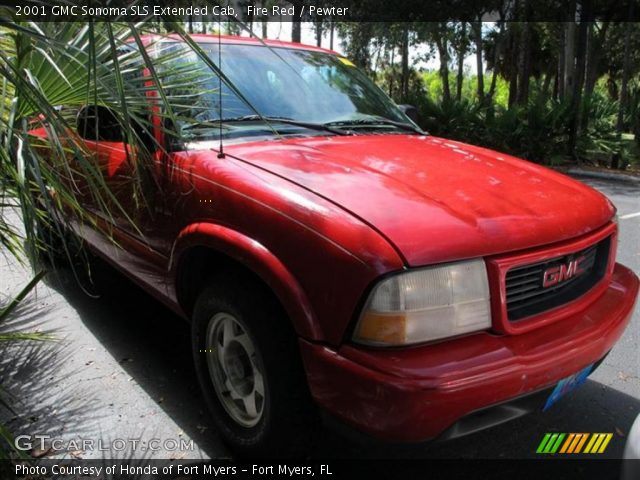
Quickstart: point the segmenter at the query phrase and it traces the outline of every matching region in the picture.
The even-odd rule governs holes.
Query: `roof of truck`
[[[190,34],[189,36],[197,42],[202,43],[242,44],[251,45],[265,45],[273,47],[289,48],[322,52],[335,55],[339,55],[339,53],[331,50],[320,47],[298,43],[284,41],[267,39],[262,40],[256,37],[247,37],[231,35],[203,34]],[[179,34],[159,35],[152,35],[150,34],[140,37],[144,43],[161,41],[166,40],[183,41]]]

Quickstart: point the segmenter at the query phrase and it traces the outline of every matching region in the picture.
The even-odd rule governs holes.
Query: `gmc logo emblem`
[[[584,271],[580,265],[585,256],[581,256],[572,260],[571,260],[566,264],[559,265],[546,269],[543,274],[543,287],[548,288],[570,279],[579,275]]]

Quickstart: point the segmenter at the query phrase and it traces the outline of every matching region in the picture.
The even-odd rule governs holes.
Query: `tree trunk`
[[[585,89],[585,96],[591,96],[598,78],[599,70],[599,66],[602,58],[603,52],[602,46],[611,22],[604,22],[600,24],[600,31],[596,36],[595,31],[596,24],[591,24],[588,44],[589,46],[588,50]]]
[[[632,125],[632,132],[634,136],[636,146],[640,149],[640,115],[636,114],[632,120],[633,124]],[[640,103],[640,88],[635,90],[635,104]]]
[[[484,95],[484,82],[483,67],[482,44],[482,23],[479,19],[473,26],[476,51],[477,77],[477,93],[480,104],[484,104],[485,100]]]
[[[569,133],[569,146],[571,154],[577,159],[576,148],[577,139],[580,133],[580,128],[582,112],[582,93],[585,75],[585,67],[588,29],[591,19],[591,0],[583,0],[578,31],[577,47],[576,54],[576,66],[574,83],[574,87],[572,93],[571,118],[571,123]]]
[[[496,45],[494,55],[494,60],[493,64],[494,68],[492,73],[492,77],[489,91],[487,96],[487,100],[488,104],[492,104],[495,91],[497,80],[498,69],[497,67],[500,56],[502,52],[502,46],[504,39],[504,31],[505,25],[504,21],[501,21],[498,37],[496,41]]]
[[[550,71],[545,74],[544,82],[541,90],[543,97],[547,98],[549,94],[549,90],[551,82],[551,78],[552,79],[554,75],[552,71]]]
[[[522,26],[521,37],[521,43],[522,47],[520,53],[518,65],[519,75],[519,82],[517,98],[517,103],[520,105],[526,105],[528,101],[531,70],[531,27],[530,23],[526,21],[529,15],[529,0],[525,0],[524,7],[525,11],[525,21]]]
[[[188,15],[188,30],[189,34],[193,34],[194,33],[193,26],[193,15]]]
[[[443,94],[443,101],[448,102],[451,100],[451,95],[449,83],[449,71],[448,64],[449,58],[447,41],[442,32],[443,25],[440,23],[436,26],[435,33],[435,42],[439,53],[440,61],[440,74],[442,82]],[[446,30],[446,25],[443,26]]]
[[[620,143],[624,126],[624,116],[628,99],[628,87],[630,71],[630,43],[633,13],[634,7],[634,2],[629,2],[628,15],[628,21],[624,25],[625,30],[624,43],[624,55],[622,81],[620,93],[620,98],[616,126],[616,132]],[[612,159],[612,168],[617,169],[627,167],[621,162],[622,152],[622,143]]]
[[[390,63],[390,68],[389,89],[389,97],[393,98],[393,91],[395,72],[394,73],[395,61],[395,47],[392,46],[391,52]]]
[[[508,106],[511,107],[516,104],[516,100],[518,96],[518,75],[514,68],[514,71],[510,79],[509,86],[509,95]]]
[[[492,72],[490,87],[486,97],[486,101],[487,105],[490,105],[493,101],[493,99],[497,82],[497,69],[494,69],[494,72]]]
[[[322,47],[322,33],[323,31],[322,20],[317,20],[315,24],[316,30],[316,43],[318,47]]]
[[[293,43],[301,43],[301,20],[300,16],[302,5],[301,0],[289,0],[289,3],[294,6],[294,11],[295,15],[291,20],[292,24],[291,28],[292,34],[291,38]]]
[[[597,81],[598,67],[600,60],[602,48],[598,45],[599,37],[595,32],[596,24],[592,21],[588,27],[586,60],[585,73],[584,98],[588,99],[592,96],[596,81]],[[588,114],[582,114],[579,127],[582,132],[588,129],[590,118]]]
[[[333,50],[334,46],[334,40],[335,24],[333,20],[330,23],[330,39],[329,37],[330,42],[329,49],[332,50]]]
[[[519,56],[519,43],[517,39],[520,33],[516,32],[510,35],[511,57],[510,67],[509,90],[509,96],[508,105],[510,109],[515,104],[518,97],[518,68],[517,68]],[[517,28],[516,24],[512,24],[511,28]]]
[[[204,15],[202,15],[201,18],[201,32],[202,34],[206,34],[207,17]]]
[[[573,90],[574,85],[575,65],[575,19],[572,17],[565,27],[565,53],[564,86],[564,94],[569,95]]]
[[[588,28],[586,60],[585,75],[585,96],[588,97],[593,91],[596,79],[592,78],[594,74],[597,75],[597,64],[598,60],[596,56],[598,48],[596,44],[597,38],[595,32],[595,24],[591,23]]]
[[[300,43],[301,41],[301,23],[300,18],[296,16],[292,21],[292,42],[295,43]]]
[[[457,101],[460,101],[462,96],[462,91],[464,71],[464,60],[466,53],[467,48],[466,47],[466,22],[462,22],[461,27],[461,39],[458,47],[457,58],[457,67],[456,92],[456,97]]]
[[[250,37],[254,37],[253,27],[254,19],[254,15],[252,14],[248,16],[246,23],[247,28],[249,32]]]
[[[565,65],[566,61],[565,57],[566,51],[566,26],[562,23],[558,33],[559,39],[559,51],[558,66],[557,79],[556,94],[553,96],[561,101],[565,98],[565,91],[564,87],[565,83]]]
[[[384,47],[385,46],[381,45],[377,48],[377,50],[375,54],[375,59],[373,67],[374,80],[378,80],[378,75],[380,71],[381,58],[383,54]]]
[[[401,85],[401,97],[403,102],[407,102],[408,99],[409,89],[409,26],[405,24],[403,33],[402,44],[402,62]]]
[[[268,37],[268,17],[263,16],[261,20],[262,28],[262,38],[265,39]],[[268,0],[261,0],[261,6],[267,8],[268,8]]]

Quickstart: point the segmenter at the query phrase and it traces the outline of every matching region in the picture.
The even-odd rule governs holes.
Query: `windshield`
[[[220,134],[213,129],[222,116],[224,125],[223,136],[232,137],[261,134],[277,129],[279,135],[304,130],[308,135],[312,124],[322,125],[333,124],[348,125],[352,123],[361,129],[370,128],[397,133],[403,130],[391,123],[411,124],[411,122],[382,91],[347,59],[323,52],[255,45],[222,44],[221,56],[222,71],[241,95],[237,94],[223,82],[221,93],[219,79],[196,53],[186,49],[179,59],[202,71],[199,81],[182,84],[175,78],[172,94],[181,97],[182,116],[190,118],[187,135],[199,137],[216,137]],[[199,44],[214,64],[218,65],[218,43]],[[306,124],[301,125],[278,123],[277,118],[292,120]],[[269,125],[256,116],[270,117]],[[384,119],[391,122],[384,125]],[[326,134],[326,130],[318,133]]]

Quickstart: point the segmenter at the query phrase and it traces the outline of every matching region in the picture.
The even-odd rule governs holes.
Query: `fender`
[[[173,246],[169,266],[172,278],[177,278],[179,264],[182,256],[190,247],[207,247],[218,253],[224,254],[243,265],[263,280],[272,290],[289,316],[298,335],[308,340],[318,340],[323,337],[306,295],[295,278],[285,265],[263,245],[255,240],[229,228],[213,223],[204,222],[189,225],[180,232]]]

